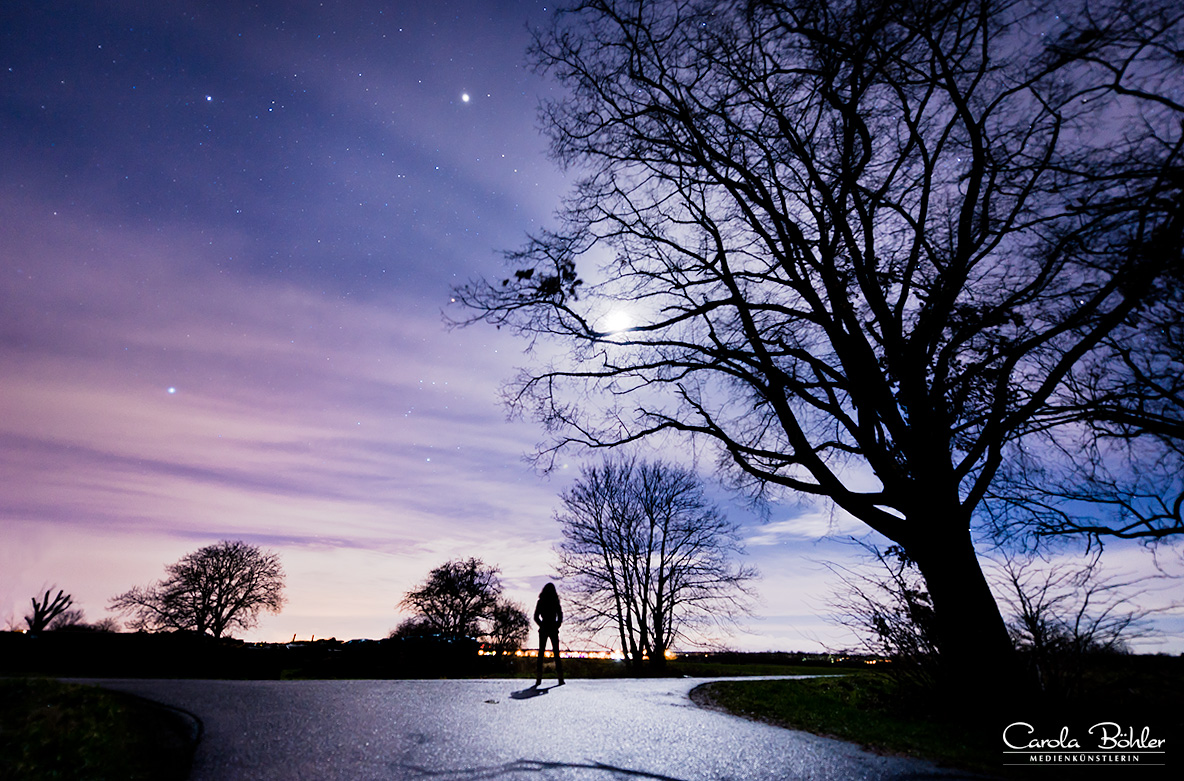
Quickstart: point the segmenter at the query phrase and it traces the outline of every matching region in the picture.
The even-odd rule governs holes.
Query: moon
[[[618,309],[608,312],[603,319],[601,325],[602,330],[611,333],[615,333],[626,330],[634,325],[634,317],[627,311]]]

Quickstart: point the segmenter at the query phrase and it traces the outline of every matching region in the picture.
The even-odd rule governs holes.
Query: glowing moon
[[[623,310],[612,310],[603,318],[601,326],[604,331],[611,333],[623,331],[634,325],[634,318],[627,312]]]

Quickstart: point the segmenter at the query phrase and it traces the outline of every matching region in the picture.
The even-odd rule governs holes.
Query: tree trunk
[[[1025,689],[1017,658],[996,600],[989,587],[974,549],[968,530],[963,529],[953,534],[932,534],[903,545],[906,552],[916,563],[924,578],[933,603],[943,682],[954,696],[970,696],[972,702],[1004,707]]]

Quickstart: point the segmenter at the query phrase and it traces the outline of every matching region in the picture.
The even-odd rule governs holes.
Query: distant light
[[[470,101],[470,95],[467,93],[462,93],[461,98],[462,102],[467,103]]]
[[[211,95],[207,95],[206,94],[205,99],[207,102],[212,102],[213,99]]]
[[[170,394],[175,394],[177,391],[176,387],[169,387],[166,391]]]

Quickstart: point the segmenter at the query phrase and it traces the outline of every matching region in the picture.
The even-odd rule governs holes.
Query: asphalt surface
[[[522,680],[245,681],[166,680],[107,680],[91,682],[132,693],[183,710],[200,720],[201,733],[191,777],[194,781],[242,779],[420,779],[529,781],[781,781],[791,779],[950,779],[967,777],[918,760],[878,756],[843,742],[765,725],[696,707],[687,695],[702,679],[624,680],[574,680],[564,686],[531,691]]]

